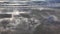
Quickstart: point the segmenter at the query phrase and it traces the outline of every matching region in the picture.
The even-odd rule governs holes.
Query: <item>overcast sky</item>
[[[31,0],[34,1],[46,1],[44,0]]]

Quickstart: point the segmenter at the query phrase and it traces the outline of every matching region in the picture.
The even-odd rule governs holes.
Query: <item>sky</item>
[[[45,0],[31,0],[34,1],[47,1]],[[60,1],[60,0],[46,0],[49,1]]]
[[[31,0],[34,1],[46,1],[44,0]]]

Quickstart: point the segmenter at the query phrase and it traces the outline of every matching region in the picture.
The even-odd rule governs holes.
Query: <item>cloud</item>
[[[34,1],[46,1],[44,0],[31,0]]]

